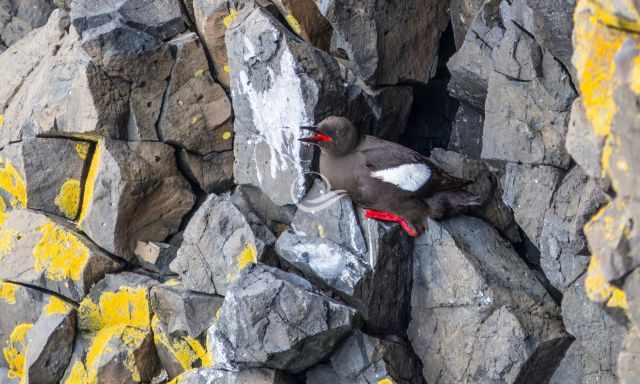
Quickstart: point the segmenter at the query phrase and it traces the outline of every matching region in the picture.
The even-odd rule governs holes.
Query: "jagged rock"
[[[305,194],[304,172],[309,169],[313,151],[309,146],[303,146],[297,140],[301,134],[299,127],[313,124],[322,117],[330,114],[354,116],[358,122],[366,115],[362,93],[354,84],[356,79],[346,74],[347,70],[334,58],[302,41],[294,35],[264,9],[257,8],[250,12],[241,12],[226,32],[226,44],[229,50],[229,59],[233,105],[236,116],[234,150],[236,157],[234,172],[236,183],[254,185],[263,190],[274,203],[282,205],[298,202]]]
[[[238,279],[230,286],[218,320],[209,330],[209,348],[216,366],[223,368],[267,367],[298,373],[319,362],[331,352],[334,346],[350,332],[356,320],[356,311],[318,293],[309,282],[298,276],[259,264],[248,267],[242,271]]]
[[[424,383],[417,360],[410,347],[402,341],[380,339],[369,336],[359,331],[355,331],[353,335],[346,339],[330,358],[330,362],[313,368],[306,373],[306,384],[322,384],[327,383],[348,384],[388,383],[409,384],[417,384]]]
[[[21,143],[15,143],[4,148],[0,153],[0,224],[2,224],[2,214],[14,209],[26,208],[27,204],[27,194],[26,185],[23,174],[24,166]]]
[[[541,49],[531,37],[510,23],[498,48],[494,50],[493,59],[496,67],[489,77],[488,90],[485,107],[482,158],[496,159],[534,164],[543,164],[567,168],[570,162],[570,158],[565,149],[565,140],[568,123],[570,106],[576,96],[570,77],[557,60]]]
[[[108,275],[91,289],[90,293],[82,301],[78,310],[78,326],[80,333],[76,339],[73,355],[62,382],[66,384],[101,382],[129,383],[150,381],[156,374],[159,369],[158,359],[155,352],[151,327],[151,315],[149,303],[149,289],[158,283],[148,277],[128,272],[124,272],[116,275]]]
[[[228,197],[219,197],[211,194],[207,199],[198,209],[189,222],[184,232],[182,244],[178,250],[177,258],[170,265],[171,270],[180,275],[186,287],[192,290],[210,294],[226,295],[228,285],[237,278],[239,272],[251,264],[262,260],[266,255],[265,249],[275,243],[275,238],[266,227],[252,226],[238,209],[232,204]]]
[[[233,172],[234,158],[233,151],[227,151],[218,153],[214,152],[204,156],[200,156],[182,149],[177,152],[178,162],[183,172],[188,179],[199,186],[205,193],[218,193],[229,189],[234,184]],[[233,136],[229,131],[227,136],[223,132],[223,139],[231,140]]]
[[[297,209],[293,206],[279,206],[275,204],[258,188],[246,185],[239,185],[231,196],[231,200],[236,207],[250,220],[262,223],[269,227],[274,234],[278,234],[283,231],[283,227],[288,226],[292,221]]]
[[[163,241],[170,235],[176,232],[184,215],[192,208],[195,199],[187,182],[177,169],[174,151],[169,145],[150,142],[137,142],[131,143],[101,139],[96,145],[84,193],[82,210],[78,220],[80,228],[95,242],[107,251],[131,261],[135,259],[134,251],[138,241]]]
[[[536,379],[543,383],[552,375],[556,364],[560,361],[570,341],[563,330],[558,309],[550,296],[516,253],[492,228],[477,218],[459,217],[439,223],[429,220],[427,233],[416,241],[411,312],[411,322],[408,329],[408,336],[423,365],[424,376],[428,383],[436,381],[466,383],[497,381],[510,383],[521,382],[531,366],[543,367],[536,372]]]
[[[194,14],[196,27],[211,58],[215,73],[215,77],[225,88],[229,88],[230,82],[227,52],[224,39],[226,29],[236,15],[229,6],[228,0],[218,0],[214,1],[206,0],[194,0],[193,4],[194,8]]]
[[[447,25],[447,4],[440,1],[406,1],[394,3],[389,2],[363,1],[325,1],[315,0],[321,13],[328,19],[333,28],[332,51],[344,52],[354,64],[358,75],[368,83],[389,85],[409,80],[423,82],[427,82],[431,77],[437,62],[437,48],[440,37]]]
[[[553,196],[553,200],[544,217],[542,228],[538,242],[540,253],[540,265],[550,283],[561,292],[577,279],[586,269],[588,262],[588,250],[585,236],[582,229],[591,216],[607,201],[602,184],[597,180],[589,178],[577,165],[563,178]]]
[[[462,153],[472,158],[480,158],[482,147],[482,143],[484,116],[483,112],[463,102],[462,102],[456,114],[454,123],[451,128],[451,134],[448,149],[453,151]]]
[[[203,155],[232,149],[232,141],[229,136],[233,129],[231,104],[224,90],[210,75],[206,57],[198,37],[195,33],[188,33],[174,39],[168,43],[176,59],[176,64],[173,68],[158,125],[160,139],[166,142],[175,144],[188,150]]]
[[[78,302],[88,293],[91,286],[104,277],[106,273],[113,272],[121,267],[121,263],[110,257],[82,235],[42,214],[26,210],[14,210],[7,214],[1,229],[4,246],[0,258],[4,267],[0,270],[0,279],[15,281],[50,290]]]
[[[23,0],[19,1],[3,0],[0,3],[0,46],[6,47],[10,46],[36,28],[43,26],[47,21],[51,12],[56,8],[51,0]]]
[[[493,64],[492,55],[499,45],[505,33],[505,27],[499,8],[501,0],[491,0],[485,2],[471,24],[461,47],[450,59],[447,66],[451,74],[451,80],[448,87],[452,96],[467,103],[480,110],[484,110],[487,93],[489,78],[493,70]]]
[[[144,268],[153,272],[163,274],[170,274],[169,266],[170,264],[176,256],[178,247],[174,244],[157,242],[150,242],[138,241],[134,252],[138,264]]]
[[[622,350],[618,356],[617,367],[617,375],[620,379],[620,384],[638,384],[640,377],[640,335],[637,327],[628,333],[625,338]]]
[[[251,369],[235,372],[218,369],[202,369],[194,371],[190,371],[183,374],[177,379],[177,383],[182,384],[272,384],[291,384],[291,380],[285,373],[268,369]]]
[[[626,278],[624,288],[627,297],[628,305],[628,309],[627,313],[632,322],[636,328],[640,328],[640,269],[636,269]]]
[[[449,7],[449,11],[456,48],[460,49],[463,43],[468,30],[475,17],[482,8],[484,1],[480,0],[452,0]]]
[[[45,307],[41,316],[29,331],[28,336],[28,347],[26,353],[25,374],[26,382],[48,384],[56,384],[60,382],[71,357],[73,349],[73,342],[76,332],[76,313],[69,304],[52,297],[49,305]]]
[[[478,216],[493,224],[495,228],[499,230],[501,234],[513,242],[519,242],[521,239],[515,221],[513,213],[503,200],[501,194],[499,182],[496,175],[485,162],[471,158],[461,154],[436,148],[431,153],[430,159],[446,172],[451,175],[466,180],[474,182],[465,188],[479,197],[484,204],[480,207],[472,210],[473,214]]]
[[[601,383],[613,384],[618,382],[616,376],[616,358],[621,349],[626,328],[604,311],[596,304],[591,302],[585,293],[584,276],[564,292],[562,304],[562,310],[563,318],[567,331],[576,338],[554,375],[550,383],[555,384]]]
[[[503,184],[504,190],[502,197],[504,201],[513,211],[515,220],[534,245],[538,243],[543,228],[545,211],[551,206],[553,195],[563,176],[564,172],[557,168],[549,166],[539,166],[511,163],[507,163]]]
[[[602,176],[601,161],[604,138],[596,135],[585,113],[582,99],[578,98],[574,102],[571,110],[569,126],[565,143],[567,151],[580,167],[591,177],[598,178]]]
[[[385,87],[372,93],[368,101],[374,116],[373,126],[369,130],[369,134],[389,140],[397,142],[405,131],[408,124],[413,105],[414,91],[412,87],[404,86],[394,86],[392,87]]]

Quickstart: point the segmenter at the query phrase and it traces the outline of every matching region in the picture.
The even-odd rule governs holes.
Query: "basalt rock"
[[[274,234],[278,234],[293,221],[297,209],[293,206],[278,206],[269,199],[267,195],[258,188],[246,185],[239,185],[231,196],[232,203],[250,220],[257,222],[264,223]]]
[[[178,163],[184,175],[192,182],[198,185],[200,189],[209,194],[222,192],[229,189],[234,183],[233,171],[234,163],[234,158],[233,151],[216,152],[201,156],[182,149],[177,151]],[[226,132],[228,135],[223,134],[223,139],[231,141],[233,136],[231,132]]]
[[[217,322],[209,330],[209,348],[216,366],[227,369],[232,368],[268,367],[298,373],[317,363],[330,354],[333,349],[351,330],[355,326],[356,318],[355,310],[320,294],[309,282],[298,276],[259,264],[250,266],[241,272],[239,277],[229,288]]]
[[[617,375],[620,379],[620,384],[637,384],[640,377],[640,337],[638,329],[637,327],[628,333],[625,338],[622,350],[618,356],[617,367]]]
[[[566,141],[566,149],[573,159],[590,177],[597,178],[602,177],[601,161],[604,144],[604,138],[596,135],[585,113],[582,99],[578,98],[574,102],[572,106]]]
[[[274,370],[266,369],[250,369],[237,372],[217,369],[201,369],[194,371],[186,372],[177,379],[178,384],[201,384],[205,383],[210,384],[292,384],[291,380],[285,373]]]
[[[482,139],[483,133],[484,115],[483,111],[477,109],[471,106],[466,103],[462,102],[455,116],[454,122],[451,128],[451,134],[448,149],[457,152],[461,153],[473,158],[479,159],[482,151]]]
[[[468,217],[459,217],[439,223],[428,221],[429,231],[416,241],[411,313],[408,336],[423,365],[423,373],[427,382],[438,381],[469,383],[496,381],[512,383],[518,382],[528,375],[530,367],[545,367],[536,371],[536,379],[545,382],[553,373],[570,342],[570,338],[564,332],[557,307],[547,292],[511,247],[498,234],[495,230],[480,220]]]
[[[2,0],[0,3],[0,54],[5,49],[28,34],[33,29],[43,26],[47,21],[50,15],[55,8],[54,2],[50,0],[26,0],[17,2],[9,0]]]

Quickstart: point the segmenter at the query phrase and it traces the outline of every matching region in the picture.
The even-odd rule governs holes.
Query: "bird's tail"
[[[436,219],[441,219],[445,217],[453,216],[465,213],[474,208],[480,207],[483,203],[481,198],[477,195],[466,191],[447,191],[443,192],[439,192],[423,200],[428,206],[429,212],[429,216]]]

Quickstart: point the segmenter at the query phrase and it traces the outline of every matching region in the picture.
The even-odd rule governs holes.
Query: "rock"
[[[10,46],[22,38],[34,29],[45,25],[51,13],[55,8],[53,2],[49,0],[26,0],[18,2],[7,0],[2,0],[0,3],[0,44],[6,47]]]
[[[137,263],[146,269],[156,273],[165,274],[170,274],[169,266],[170,264],[176,256],[178,247],[172,244],[157,242],[148,242],[138,241],[134,253],[135,254]]]
[[[452,151],[459,152],[473,158],[479,159],[482,151],[482,143],[484,116],[483,112],[463,102],[462,102],[455,116],[455,120],[452,126],[450,139],[448,149]]]
[[[378,90],[369,95],[368,102],[374,116],[374,122],[368,133],[377,137],[392,141],[398,141],[404,132],[408,124],[413,105],[414,91],[412,87],[404,86],[394,86],[392,87],[385,87]]]
[[[510,25],[494,54],[495,70],[490,74],[484,120],[482,158],[550,165],[566,169],[571,161],[565,149],[565,140],[568,123],[570,106],[576,96],[572,86],[570,77],[558,61],[549,54],[542,51],[534,40],[514,26]]]
[[[637,384],[640,377],[640,336],[638,333],[638,328],[635,328],[628,333],[625,338],[622,350],[618,356],[617,369],[618,367],[617,375],[620,379],[620,384]]]
[[[471,24],[461,47],[449,60],[447,66],[451,75],[451,79],[448,88],[452,96],[480,110],[484,110],[487,93],[489,78],[493,70],[493,64],[492,55],[499,45],[505,33],[505,23],[500,13],[499,7],[501,0],[491,0],[485,2]]]
[[[578,281],[565,291],[562,302],[562,310],[563,318],[567,331],[573,335],[576,339],[552,378],[551,383],[556,384],[597,382],[602,383],[617,383],[616,372],[616,357],[621,349],[626,329],[596,304],[591,302],[585,293],[585,280],[583,276]]]
[[[138,241],[163,241],[178,230],[181,220],[192,207],[195,199],[187,182],[177,169],[174,151],[170,146],[161,143],[145,142],[130,143],[108,140],[101,140],[97,143],[88,174],[80,216],[78,220],[79,226],[96,244],[110,252],[131,261],[135,258],[134,251]]]
[[[211,294],[226,295],[228,285],[235,280],[240,272],[249,265],[262,260],[266,255],[266,248],[272,245],[275,241],[274,236],[264,227],[252,227],[241,212],[229,201],[228,197],[219,197],[211,194],[190,220],[184,232],[182,244],[178,250],[177,258],[170,265],[171,270],[181,276],[186,288],[196,291]]]
[[[507,205],[512,208],[516,221],[534,245],[537,245],[542,232],[545,212],[551,206],[554,193],[562,179],[564,172],[557,168],[548,166],[536,166],[512,163],[507,163],[503,184],[504,188],[502,198]]]
[[[69,367],[62,382],[66,384],[110,381],[121,383],[148,382],[157,373],[159,366],[154,347],[150,321],[149,289],[158,283],[144,276],[128,272],[124,272],[116,275],[108,275],[91,289],[90,294],[83,299],[78,310],[78,319],[80,334],[76,339],[76,343]]]
[[[233,151],[217,152],[211,153],[205,156],[200,156],[182,149],[177,151],[177,155],[178,163],[184,175],[206,193],[220,193],[232,187],[234,183],[233,172],[234,158]]]
[[[227,49],[225,45],[224,38],[226,29],[237,15],[237,10],[229,5],[229,0],[194,0],[193,4],[194,8],[195,23],[199,34],[202,38],[211,59],[215,72],[215,78],[223,86],[228,89],[230,85],[230,72],[227,55]]]
[[[27,204],[27,190],[24,178],[24,163],[22,153],[22,143],[15,143],[4,148],[0,153],[0,223],[1,225],[5,218],[4,214],[10,210],[17,209],[26,208]]]
[[[45,307],[42,315],[29,331],[28,336],[28,348],[26,352],[25,375],[28,383],[58,384],[63,375],[71,357],[73,349],[73,342],[76,332],[76,313],[70,305],[52,296],[49,306]]]
[[[590,177],[597,178],[602,177],[602,171],[600,161],[605,139],[596,135],[586,116],[581,98],[577,98],[574,102],[571,110],[569,126],[566,139],[566,150],[576,162]]]
[[[366,115],[362,92],[354,83],[356,79],[332,57],[300,40],[262,8],[252,10],[240,13],[226,33],[226,44],[229,50],[229,63],[231,70],[231,88],[235,117],[235,133],[234,150],[236,157],[234,171],[236,183],[253,185],[262,189],[273,202],[279,205],[295,203],[305,195],[304,173],[310,168],[313,150],[297,141],[301,134],[299,126],[311,125],[329,113],[333,114],[359,117],[358,122]]]
[[[629,318],[637,328],[640,323],[640,270],[636,269],[626,278],[624,288],[627,298],[628,309],[627,313]]]
[[[410,347],[402,341],[378,339],[367,335],[359,331],[355,331],[353,335],[344,341],[331,357],[330,362],[313,368],[306,373],[306,384],[323,384],[328,382],[326,377],[336,378],[330,382],[340,384],[394,383],[403,384],[424,383],[417,360]]]
[[[186,372],[177,379],[177,383],[182,384],[200,384],[204,383],[211,384],[291,384],[289,377],[285,374],[278,371],[267,369],[250,369],[237,372],[215,369],[201,369],[199,370]]]
[[[351,308],[334,301],[320,294],[305,280],[295,275],[259,264],[245,269],[229,289],[218,320],[209,330],[209,349],[213,354],[213,359],[217,367],[228,368],[268,367],[298,373],[321,361],[351,330],[356,320],[356,311]]]
[[[174,144],[196,153],[203,155],[232,149],[232,141],[230,136],[233,129],[231,104],[224,90],[210,75],[207,60],[199,39],[195,33],[189,33],[178,37],[168,43],[176,59],[176,64],[173,68],[164,101],[158,127],[160,137],[163,141]]]
[[[293,206],[279,206],[275,204],[258,188],[246,185],[239,185],[231,196],[232,203],[250,220],[254,217],[254,221],[262,223],[269,227],[274,234],[278,234],[283,231],[283,227],[288,226],[292,221],[297,209]]]
[[[550,283],[561,292],[575,281],[586,269],[588,262],[588,250],[585,236],[582,229],[589,219],[607,200],[602,184],[597,180],[589,178],[579,166],[575,166],[562,180],[553,196],[553,200],[544,217],[538,244],[540,251],[540,265]]]
[[[411,313],[408,336],[423,365],[423,374],[428,383],[437,381],[465,383],[494,381],[507,382],[519,382],[531,366],[546,366],[537,372],[536,379],[544,383],[552,374],[556,364],[560,361],[570,341],[564,332],[559,316],[559,311],[550,296],[516,253],[491,227],[476,218],[458,217],[439,223],[429,220],[427,233],[416,241]]]
[[[476,15],[482,8],[484,2],[479,0],[452,0],[449,6],[449,10],[455,43],[456,48],[460,49],[463,43],[468,30],[470,27]]]
[[[121,263],[110,257],[82,235],[42,214],[26,210],[15,210],[8,213],[1,229],[4,247],[0,259],[4,265],[0,272],[0,279],[9,280],[31,285],[49,290],[72,300],[79,301],[86,295],[93,284],[103,278],[105,274],[115,271],[121,267]]]
[[[368,1],[315,1],[321,12],[333,26],[332,52],[344,52],[355,66],[357,75],[372,85],[390,85],[405,81],[427,82],[430,78],[437,61],[437,48],[440,37],[447,24],[447,4],[437,1],[420,2],[416,1],[407,1],[395,3]]]

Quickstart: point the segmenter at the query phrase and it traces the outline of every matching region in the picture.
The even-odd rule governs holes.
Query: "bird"
[[[461,213],[472,207],[481,205],[480,197],[462,189],[473,181],[452,177],[423,155],[399,144],[361,133],[349,119],[341,116],[329,116],[316,125],[299,127],[303,131],[309,132],[298,140],[319,147],[321,152],[319,164],[321,173],[330,184],[331,189],[345,191],[355,204],[365,209],[365,218],[398,223],[409,236],[417,237],[426,231],[426,217],[437,219]]]

